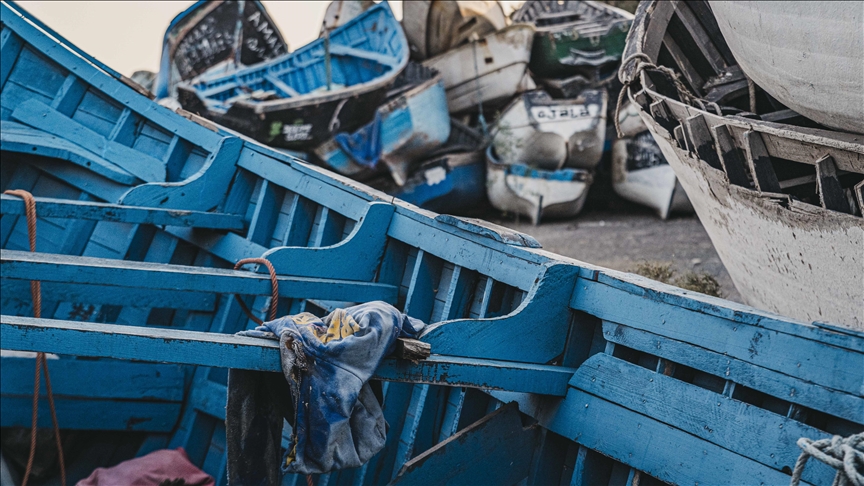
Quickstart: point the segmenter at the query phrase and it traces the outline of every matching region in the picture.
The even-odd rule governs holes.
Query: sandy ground
[[[583,212],[575,218],[569,220],[544,222],[535,227],[524,216],[517,221],[514,216],[490,210],[481,216],[485,219],[533,236],[542,244],[544,249],[585,262],[622,271],[633,271],[638,264],[644,262],[668,263],[679,275],[687,272],[706,273],[717,279],[724,298],[738,302],[743,302],[714,248],[706,232],[695,214],[674,215],[664,222],[649,209],[620,199],[614,196],[602,195],[592,198],[589,194],[589,199]],[[602,190],[606,188],[591,187]]]

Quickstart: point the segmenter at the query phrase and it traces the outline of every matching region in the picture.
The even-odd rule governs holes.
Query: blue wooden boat
[[[441,147],[433,152],[410,175],[403,186],[398,186],[390,177],[378,177],[365,182],[370,186],[421,208],[441,213],[458,214],[468,211],[474,211],[486,205],[486,194],[485,139],[479,132],[451,118],[449,138]]]
[[[354,131],[369,122],[397,76],[407,65],[409,52],[405,35],[386,2],[382,2],[321,38],[293,52],[257,65],[229,72],[208,73],[178,86],[178,98],[183,108],[236,130],[268,145],[293,149],[316,147],[340,131]]]
[[[374,120],[352,134],[341,133],[329,141],[316,148],[314,152],[326,167],[358,180],[364,180],[382,170],[388,171],[397,185],[404,185],[415,163],[447,141],[450,133],[450,122],[444,85],[440,75],[433,69],[410,62],[396,79],[385,103],[377,109]]]
[[[50,362],[62,430],[113,430],[126,440],[83,445],[68,471],[73,481],[85,476],[95,467],[163,447],[184,447],[191,461],[225,485],[225,368],[281,371],[278,349],[269,341],[231,335],[252,325],[232,296],[240,294],[259,317],[269,308],[270,281],[266,273],[231,269],[240,258],[264,256],[275,266],[279,281],[278,313],[321,312],[350,303],[383,300],[432,325],[421,337],[434,354],[417,362],[388,357],[379,368],[385,417],[390,425],[385,449],[363,467],[311,477],[312,484],[377,484],[381,483],[538,484],[785,484],[800,452],[795,441],[859,433],[864,429],[864,336],[826,324],[801,322],[544,252],[532,237],[482,222],[426,212],[215,127],[213,131],[159,107],[74,51],[71,46],[12,4],[2,3],[2,52],[12,74],[3,74],[1,100],[12,99],[10,79],[38,88],[52,68],[83,83],[94,96],[117,102],[135,116],[196,144],[224,147],[237,142],[233,179],[211,211],[190,213],[99,202],[94,183],[79,188],[60,178],[35,188],[39,234],[72,234],[55,227],[90,224],[129,228],[126,251],[84,254],[44,238],[33,253],[3,245],[1,285],[42,281],[45,310],[56,300],[105,307],[98,321],[53,311],[36,320],[26,308],[2,307],[0,341],[5,350],[57,352],[61,358]],[[2,357],[0,421],[29,416],[32,359]],[[75,174],[93,174],[95,169],[59,157],[17,155],[21,158],[3,166],[3,189],[12,188],[9,177],[43,157]],[[827,484],[837,471],[812,459],[802,473],[807,484]],[[23,213],[19,199],[3,196],[1,225]],[[241,220],[239,227],[193,224],[207,220]],[[111,234],[79,240],[91,248],[110,240]],[[32,76],[14,76],[32,58],[43,64],[30,63]],[[76,146],[72,131],[53,136]],[[286,475],[282,484],[303,483],[305,479]]]
[[[222,68],[253,65],[287,53],[288,47],[278,29],[261,2],[257,0],[230,0],[202,1],[195,3],[179,14],[172,20],[164,36],[160,68],[154,83],[154,94],[159,98],[176,97],[176,84],[193,78],[218,65],[225,64]]]

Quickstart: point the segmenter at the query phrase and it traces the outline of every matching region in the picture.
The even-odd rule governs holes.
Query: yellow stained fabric
[[[360,327],[351,315],[347,314],[344,309],[336,309],[330,316],[330,321],[326,331],[322,331],[316,326],[312,328],[313,332],[320,341],[325,344],[330,342],[348,337],[358,331]],[[299,325],[307,325],[322,321],[319,318],[310,313],[305,312],[291,317]]]

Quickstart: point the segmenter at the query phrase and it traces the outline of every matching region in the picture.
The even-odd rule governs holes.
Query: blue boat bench
[[[55,378],[61,428],[154,431],[138,452],[183,445],[192,461],[225,484],[224,410],[226,366],[279,367],[272,344],[231,336],[251,325],[231,295],[239,292],[259,316],[269,307],[269,280],[260,269],[230,270],[239,259],[264,256],[276,265],[280,281],[279,315],[307,311],[320,314],[338,306],[380,298],[433,325],[423,338],[437,355],[416,364],[389,360],[379,369],[389,430],[386,449],[362,468],[315,477],[316,483],[456,482],[610,484],[699,483],[786,484],[798,453],[796,439],[849,435],[864,427],[864,339],[860,336],[799,322],[545,253],[531,238],[480,223],[426,212],[199,120],[188,120],[148,100],[116,74],[14,4],[3,2],[0,38],[0,142],[3,155],[0,189],[25,189],[37,196],[40,254],[27,254],[23,205],[16,197],[2,197],[2,347],[60,352]],[[31,359],[2,358],[2,423],[28,425]],[[29,319],[29,278],[43,281],[46,319]],[[828,483],[835,471],[811,460],[803,478],[810,484]],[[101,358],[93,361],[69,358],[66,354]]]

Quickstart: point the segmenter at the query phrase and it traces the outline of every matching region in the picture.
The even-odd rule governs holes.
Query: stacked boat
[[[847,468],[804,455],[796,443],[860,448],[864,419],[864,335],[830,324],[799,321],[547,253],[532,237],[478,220],[435,214],[298,159],[193,114],[173,112],[143,95],[141,88],[79,49],[13,2],[0,2],[3,65],[0,71],[0,190],[11,191],[0,196],[0,346],[0,426],[0,478],[5,483],[134,484],[142,475],[159,484],[510,484],[783,484],[791,480],[823,485],[857,465],[851,453]],[[340,366],[339,355],[312,355],[309,342],[235,335],[263,321],[290,315],[306,323],[371,301],[426,324],[416,340],[400,339],[374,369],[363,403],[337,399],[344,412],[328,414],[333,398],[288,389],[289,377]],[[324,428],[309,431],[293,414],[251,413],[253,421],[276,423],[270,434],[247,437],[263,454],[236,454],[237,416],[227,411],[229,389],[235,399],[261,378],[274,406],[305,410],[328,423],[345,423],[369,412],[382,426],[356,440],[380,439],[381,450],[354,468],[320,467],[282,475],[280,469],[300,441],[328,434]],[[446,138],[423,177],[443,183],[460,169],[477,165],[480,136],[452,121]],[[312,338],[330,350],[346,342],[357,322],[334,317],[333,333]],[[828,143],[845,187],[846,144]],[[417,185],[417,199],[446,205],[447,194],[424,192]],[[767,135],[756,149],[789,150],[787,145]],[[753,118],[741,118],[769,135],[780,131]],[[265,457],[277,459],[266,469],[243,468]],[[569,157],[566,151],[543,159],[551,165]],[[422,85],[437,74],[421,70],[417,81]],[[389,166],[373,177],[393,180]],[[320,61],[306,50],[309,68]],[[737,134],[738,118],[724,125]],[[667,120],[682,107],[670,103]]]
[[[642,2],[629,38],[620,77],[629,85],[627,94],[680,180],[739,292],[749,304],[809,321],[829,321],[858,332],[864,331],[864,194],[864,107],[864,64],[862,26],[864,7],[860,4],[745,2]]]
[[[192,112],[271,146],[425,207],[457,213],[474,212],[488,201],[499,210],[526,216],[536,224],[543,218],[575,216],[583,206],[599,163],[609,163],[615,133],[610,130],[617,88],[610,83],[617,68],[632,15],[601,3],[586,1],[528,1],[508,19],[498,1],[405,1],[401,24],[395,20],[387,2],[337,0],[328,7],[318,39],[291,53],[261,2],[198,2],[177,17],[164,36],[162,65],[158,75],[137,74],[139,81],[153,87],[163,105]],[[673,204],[676,181],[667,165],[659,170],[642,172],[613,187],[626,198],[654,206],[663,218],[682,204]],[[484,152],[485,167],[476,166],[476,157],[447,157],[454,166],[442,163],[453,127],[472,132],[469,153]],[[617,150],[625,176],[643,166],[625,162],[643,153],[638,150]],[[432,202],[449,193],[445,207]],[[641,137],[642,145],[651,144],[650,137]]]

